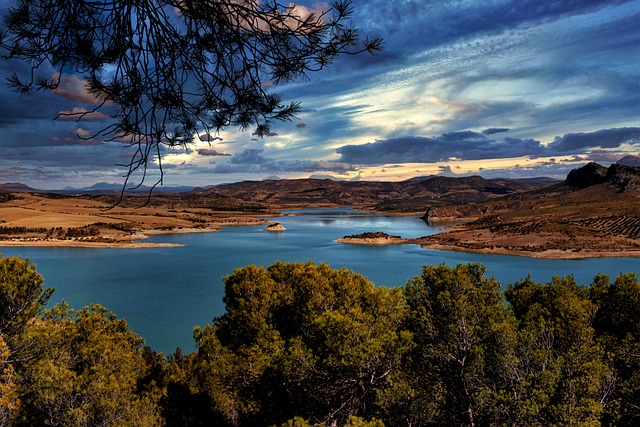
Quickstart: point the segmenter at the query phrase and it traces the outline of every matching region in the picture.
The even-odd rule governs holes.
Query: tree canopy
[[[427,266],[403,288],[377,287],[360,274],[322,264],[279,262],[268,267],[247,266],[224,278],[226,312],[193,332],[198,351],[186,355],[179,351],[167,358],[143,346],[143,339],[130,330],[126,322],[99,305],[74,310],[62,303],[45,310],[42,305],[51,292],[42,289],[42,280],[29,260],[0,257],[0,301],[23,309],[18,316],[13,310],[0,310],[0,425],[89,426],[312,426],[369,427],[398,426],[564,426],[637,425],[640,418],[637,401],[640,395],[640,331],[637,320],[640,313],[640,285],[636,274],[620,274],[613,282],[601,274],[588,286],[576,284],[572,277],[555,277],[543,285],[526,278],[503,289],[479,264]]]
[[[93,1],[19,0],[6,16],[0,39],[6,57],[25,61],[30,69],[24,74],[16,72],[9,77],[9,84],[22,95],[34,90],[56,90],[71,73],[80,75],[95,105],[94,109],[68,113],[80,119],[102,110],[114,118],[112,123],[88,139],[100,136],[108,140],[119,140],[135,146],[137,150],[128,167],[128,177],[137,171],[143,172],[157,158],[161,172],[161,147],[188,146],[202,132],[208,139],[209,135],[231,125],[244,129],[254,127],[257,136],[267,135],[273,121],[290,120],[301,107],[296,101],[285,103],[269,87],[283,82],[307,78],[308,74],[328,66],[338,55],[378,51],[382,43],[380,39],[360,41],[357,30],[350,25],[351,5],[349,0],[337,0],[330,7],[311,10],[304,6],[275,0],[193,0]]]

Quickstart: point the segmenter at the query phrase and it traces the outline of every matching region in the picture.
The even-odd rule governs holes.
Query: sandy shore
[[[214,209],[184,205],[172,199],[158,199],[156,206],[121,205],[109,206],[103,201],[90,197],[49,197],[45,195],[21,193],[0,205],[0,246],[43,246],[97,248],[138,248],[183,246],[172,243],[150,242],[143,241],[150,236],[165,234],[215,232],[226,226],[267,225],[272,223],[263,219],[264,213],[237,211],[218,211]]]
[[[155,243],[135,241],[125,241],[103,242],[92,241],[72,240],[51,239],[49,240],[0,240],[0,247],[7,246],[55,247],[71,247],[94,248],[142,248],[165,247],[180,247],[185,245],[168,243]]]

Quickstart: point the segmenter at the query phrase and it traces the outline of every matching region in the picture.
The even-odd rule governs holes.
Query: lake
[[[548,282],[555,275],[573,275],[578,283],[589,284],[597,273],[607,274],[612,278],[623,272],[638,272],[640,264],[639,258],[620,258],[572,260],[548,260],[511,256],[470,254],[458,252],[424,249],[415,245],[368,246],[336,243],[335,238],[371,231],[380,231],[408,238],[437,233],[438,229],[428,226],[418,218],[380,215],[349,209],[319,209],[287,212],[287,216],[272,219],[286,226],[285,232],[267,232],[260,226],[227,227],[216,233],[155,235],[149,241],[186,244],[182,247],[132,249],[105,249],[50,247],[0,247],[0,252],[5,256],[30,257],[36,262],[38,272],[45,277],[45,286],[56,288],[51,304],[66,300],[72,307],[79,308],[94,302],[105,306],[121,318],[125,318],[132,329],[143,337],[154,350],[170,354],[179,346],[187,353],[195,349],[192,333],[194,326],[206,324],[224,312],[222,277],[232,273],[234,269],[251,264],[268,266],[276,261],[327,263],[334,268],[346,267],[364,275],[378,286],[403,286],[412,277],[420,274],[422,266],[444,263],[451,266],[461,263],[482,262],[487,268],[487,275],[496,277],[504,286],[531,275],[533,281]]]

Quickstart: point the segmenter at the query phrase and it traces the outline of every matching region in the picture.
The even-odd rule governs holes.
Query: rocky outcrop
[[[640,191],[640,167],[633,167],[620,164],[612,164],[607,171],[606,178],[607,185],[611,186],[620,192],[636,192]]]
[[[607,168],[593,162],[591,162],[584,166],[573,170],[568,175],[565,182],[573,188],[578,189],[586,188],[594,185],[601,184],[607,181]]]
[[[429,225],[433,225],[438,223],[440,219],[438,211],[435,207],[430,207],[421,218],[423,220]]]
[[[601,184],[605,184],[619,192],[640,191],[640,168],[621,164],[613,164],[608,168],[592,162],[580,168],[572,170],[568,175],[565,183],[571,187],[578,190]]]

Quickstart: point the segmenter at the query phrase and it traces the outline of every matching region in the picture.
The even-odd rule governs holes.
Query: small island
[[[359,234],[346,236],[342,238],[336,240],[336,242],[345,243],[355,244],[372,245],[377,245],[398,244],[405,243],[405,239],[399,236],[389,235],[383,232],[367,232]]]
[[[267,231],[278,232],[284,231],[287,229],[280,223],[276,223],[278,222],[270,224],[263,229]]]

